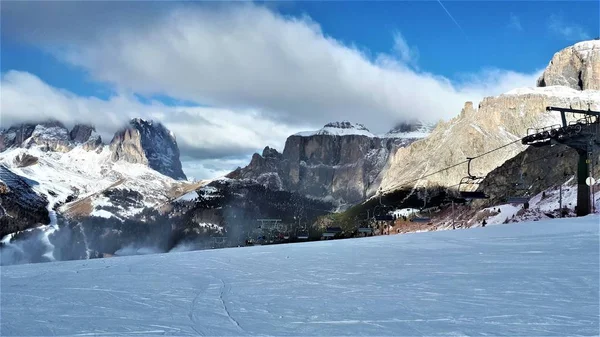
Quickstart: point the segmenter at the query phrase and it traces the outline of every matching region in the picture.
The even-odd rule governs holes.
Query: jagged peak
[[[132,163],[138,163],[146,165],[159,172],[175,179],[187,179],[181,167],[181,163],[179,157],[180,154],[174,134],[159,122],[137,118],[130,119],[129,125],[116,132],[110,144],[111,158],[114,162],[122,160]]]
[[[153,120],[148,120],[138,117],[130,119],[130,124],[133,125],[137,124],[141,125],[153,125]]]
[[[277,157],[281,155],[277,150],[268,146],[267,146],[263,149],[262,156],[263,158],[272,157]]]

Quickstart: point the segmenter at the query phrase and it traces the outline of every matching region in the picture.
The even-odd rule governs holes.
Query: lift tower
[[[586,183],[586,179],[590,176],[590,163],[593,167],[594,156],[594,148],[600,146],[600,111],[583,110],[548,106],[545,111],[556,111],[561,113],[561,119],[562,125],[555,125],[534,129],[528,129],[528,135],[522,138],[522,144],[537,147],[546,146],[554,144],[563,144],[576,150],[579,155],[577,173],[577,182],[578,186],[577,199],[577,216],[585,216],[591,212],[590,191],[590,186]],[[580,118],[567,123],[566,113],[570,113],[574,115],[580,115]]]

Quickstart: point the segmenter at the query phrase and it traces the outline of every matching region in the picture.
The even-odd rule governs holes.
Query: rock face
[[[543,74],[538,80],[538,86],[552,86],[559,85],[568,87],[579,90],[600,90],[600,40],[595,40],[581,42],[557,52],[553,57]]]
[[[399,148],[408,145],[417,138],[385,137],[377,137],[362,125],[345,122],[334,122],[326,125],[320,130],[300,133],[290,136],[286,141],[283,154],[266,146],[262,154],[254,154],[250,164],[231,173],[227,177],[239,179],[252,179],[272,189],[291,191],[318,198],[332,198],[341,203],[355,203],[374,193],[381,179],[380,174],[386,165],[389,156]]]
[[[476,110],[471,102],[467,102],[459,116],[438,125],[428,138],[413,143],[410,147],[398,150],[390,160],[389,169],[385,171],[381,186],[384,191],[390,191],[404,187],[410,187],[416,184],[451,186],[458,184],[461,178],[467,175],[467,165],[464,164],[442,171],[448,167],[465,161],[467,157],[473,157],[490,151],[514,141],[514,143],[472,161],[471,173],[477,176],[484,176],[507,160],[518,154],[526,148],[518,140],[526,135],[528,128],[537,128],[561,123],[559,113],[545,111],[547,106],[554,106],[578,109],[600,110],[600,96],[598,74],[600,67],[599,41],[587,41],[565,49],[556,54],[544,74],[538,81],[538,87],[516,89],[499,96],[484,98]]]
[[[48,201],[34,192],[27,181],[14,173],[4,166],[0,164],[0,207],[2,210],[0,216],[0,238],[7,234],[33,227],[38,224],[47,224],[50,219],[46,208]]]
[[[123,160],[132,163],[144,164],[157,171],[172,178],[181,180],[186,178],[182,168],[179,156],[180,155],[174,135],[161,124],[137,118],[129,122],[129,126],[117,132],[110,143],[111,159],[115,161]]]
[[[32,134],[36,127],[36,124],[26,123],[18,125],[12,126],[6,130],[0,130],[0,152],[2,152],[9,148],[13,147],[22,146],[23,142],[31,137]]]

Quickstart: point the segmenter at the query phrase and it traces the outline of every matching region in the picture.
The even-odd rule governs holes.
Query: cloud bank
[[[281,149],[287,135],[301,130],[317,128],[330,121],[347,120],[364,124],[376,133],[384,133],[400,121],[418,118],[428,121],[451,118],[459,112],[465,101],[478,101],[486,96],[496,95],[517,87],[533,86],[542,69],[525,74],[499,69],[484,69],[478,74],[466,74],[459,83],[418,69],[418,50],[398,32],[390,32],[390,52],[372,55],[325,34],[317,22],[308,17],[286,17],[269,8],[248,3],[236,4],[184,4],[166,6],[162,3],[145,6],[135,3],[111,3],[55,2],[48,3],[8,3],[3,6],[2,38],[22,40],[51,53],[55,57],[86,72],[92,80],[110,85],[117,94],[105,100],[93,97],[84,97],[50,86],[30,73],[10,71],[2,75],[2,126],[28,118],[48,116],[70,123],[77,121],[90,122],[107,135],[129,118],[137,116],[159,120],[175,132],[184,156],[192,163],[194,159],[211,161],[214,172],[231,168],[213,166],[220,157],[229,165],[268,145]],[[166,105],[158,101],[142,102],[136,95],[148,97],[159,95],[197,103],[196,107]]]

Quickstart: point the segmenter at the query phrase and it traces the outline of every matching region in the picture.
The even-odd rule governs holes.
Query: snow
[[[199,195],[198,194],[196,191],[192,191],[188,193],[187,193],[180,197],[174,200],[177,201],[193,201],[197,199]]]
[[[475,124],[471,123],[470,126],[476,130],[476,131],[485,136],[485,134],[481,129],[480,127]]]
[[[198,223],[198,226],[202,228],[206,228],[215,230],[223,233],[224,229],[223,227],[216,224],[208,223]]]
[[[68,141],[69,139],[68,130],[61,126],[50,126],[39,124],[35,128],[31,136],[31,138],[37,139],[38,138],[42,140],[61,140]]]
[[[486,208],[481,211],[498,212],[495,210],[501,210],[497,214],[486,219],[487,225],[495,225],[504,223],[505,219],[510,219],[517,214],[517,212],[524,207],[521,205],[504,204],[502,205]]]
[[[470,229],[296,244],[225,249],[0,267],[2,284],[1,329],[3,335],[145,335],[205,335],[214,336],[237,335],[397,335],[426,336],[485,335],[536,336],[599,335],[599,216],[553,220]]]
[[[92,216],[106,218],[116,217],[114,214],[105,210],[99,209],[101,210],[96,210],[92,211],[90,215]]]
[[[343,122],[338,122],[330,123],[326,125],[322,128],[316,131],[307,131],[301,132],[294,134],[295,136],[308,137],[319,135],[346,136],[351,135],[355,135],[371,137],[377,137],[369,131],[364,125],[356,123],[352,123],[345,121]]]
[[[583,41],[575,44],[573,47],[582,57],[583,58],[587,58],[591,56],[593,52],[598,53],[600,53],[600,40],[591,40],[587,41]]]
[[[398,217],[406,216],[407,217],[413,214],[415,214],[419,212],[419,209],[411,208],[404,208],[402,209],[398,209],[393,212],[393,216],[394,215]]]
[[[587,101],[593,105],[592,110],[596,106],[600,105],[600,91],[596,90],[588,90],[580,91],[564,86],[548,86],[544,87],[530,87],[513,89],[500,96],[509,95],[519,95],[536,94],[572,99],[581,99],[581,101]]]

